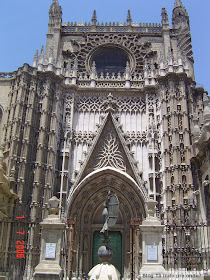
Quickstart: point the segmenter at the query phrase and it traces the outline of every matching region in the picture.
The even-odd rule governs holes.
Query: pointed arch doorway
[[[142,190],[143,186],[138,186],[134,179],[126,173],[110,167],[106,167],[93,172],[83,179],[78,186],[71,190],[68,200],[68,214],[70,221],[76,218],[76,236],[74,242],[74,248],[68,248],[74,252],[74,256],[72,266],[72,274],[79,278],[83,273],[87,274],[96,262],[96,246],[100,247],[96,240],[97,238],[99,239],[98,233],[101,229],[104,223],[102,216],[103,204],[106,198],[109,189],[118,196],[119,202],[119,216],[116,224],[110,230],[112,237],[116,239],[114,242],[121,244],[120,259],[117,264],[121,271],[122,277],[127,277],[130,273],[130,223],[132,218],[142,218],[145,214],[144,204],[145,198],[142,194]],[[136,240],[137,251],[140,252],[141,248],[140,249],[141,244]],[[111,177],[111,186],[109,186],[109,181]]]
[[[115,226],[109,229],[108,236],[109,234],[109,246],[111,247],[113,254],[113,256],[110,262],[112,264],[120,271],[120,272],[122,276],[122,244],[123,226],[121,213],[119,213],[117,222]],[[92,259],[92,266],[95,266],[96,264],[101,263],[98,258],[98,249],[105,244],[103,242],[104,237],[103,233],[100,233],[102,226],[101,227],[99,231],[100,224],[101,226],[104,222],[102,216],[102,212],[104,208],[102,204],[97,210],[93,218],[92,229],[93,227],[93,238]]]

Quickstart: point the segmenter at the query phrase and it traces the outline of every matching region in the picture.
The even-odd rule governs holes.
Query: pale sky
[[[0,72],[11,72],[22,66],[25,62],[33,65],[33,59],[36,49],[40,50],[42,45],[45,45],[48,20],[48,12],[52,0],[1,0],[0,21],[0,36],[1,40],[0,47]],[[170,23],[171,25],[172,12],[175,0],[105,0],[107,1],[95,0],[58,0],[63,10],[63,22],[89,22],[92,16],[93,10],[96,9],[98,22],[126,22],[127,10],[130,9],[133,22],[144,23],[161,23],[161,13],[162,7],[165,7],[168,13]],[[195,63],[195,77],[197,84],[201,84],[210,94],[210,76],[209,72],[210,58],[210,0],[181,0],[186,8],[190,18],[192,41]]]

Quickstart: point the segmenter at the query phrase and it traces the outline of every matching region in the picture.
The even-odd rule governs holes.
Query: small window
[[[181,109],[181,105],[177,105],[177,111],[179,111],[180,113]]]

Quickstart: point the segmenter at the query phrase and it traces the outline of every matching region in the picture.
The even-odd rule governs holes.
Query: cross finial
[[[169,24],[168,20],[168,16],[167,12],[165,8],[162,8],[162,14],[161,12],[162,20],[162,25],[168,25]]]
[[[97,20],[96,11],[95,9],[93,12],[92,20],[90,21],[92,21],[92,25],[96,25]]]
[[[127,17],[127,22],[130,26],[132,22],[132,20],[130,10],[128,10]]]

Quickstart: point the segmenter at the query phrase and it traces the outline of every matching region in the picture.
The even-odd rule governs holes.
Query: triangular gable
[[[144,183],[140,176],[140,172],[137,168],[132,152],[127,148],[125,140],[122,134],[121,126],[120,125],[115,118],[111,113],[107,113],[102,124],[99,129],[98,133],[93,141],[94,141],[92,147],[90,148],[86,158],[75,180],[74,185],[75,186],[89,174],[97,169],[109,166],[120,170],[125,172],[131,176],[135,180],[139,186]]]

